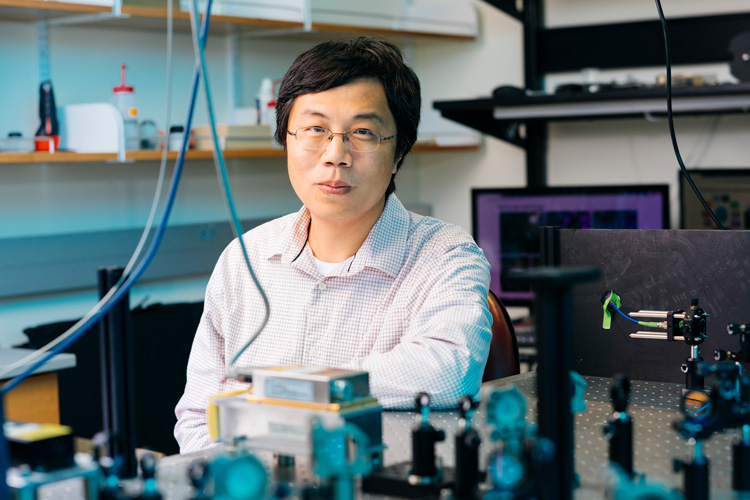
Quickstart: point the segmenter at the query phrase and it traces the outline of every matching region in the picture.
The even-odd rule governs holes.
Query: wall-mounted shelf
[[[436,33],[320,23],[313,22],[310,31],[305,31],[303,23],[296,22],[221,15],[211,15],[211,32],[225,34],[276,34],[280,32],[296,39],[321,39],[344,33],[368,35],[378,35],[390,38],[417,39],[474,40],[475,36]],[[105,6],[40,0],[0,0],[0,21],[18,21],[25,22],[48,21],[79,14],[95,14],[111,12],[111,8]],[[124,4],[122,8],[123,17],[101,20],[95,25],[100,26],[127,29],[162,30],[166,28],[167,9],[154,7],[132,5]],[[189,13],[175,8],[173,12],[174,30],[186,32],[190,30]]]
[[[544,0],[522,0],[522,9],[515,0],[484,0],[522,23],[524,30],[524,74],[527,93],[519,97],[492,97],[470,100],[439,101],[432,104],[443,116],[526,149],[526,174],[528,187],[547,185],[547,122],[568,120],[641,117],[666,113],[666,88],[619,89],[612,92],[543,94],[543,77],[548,74],[563,72],[578,72],[583,68],[619,68],[664,65],[663,34],[659,20],[557,28],[544,28]],[[674,64],[726,63],[732,59],[727,47],[730,40],[747,29],[750,12],[668,19]],[[745,113],[750,110],[750,84],[704,87],[673,87],[673,109],[676,114],[700,114]],[[520,124],[525,124],[525,135],[521,135]]]
[[[434,102],[434,106],[447,118],[472,127],[490,135],[523,146],[523,141],[516,135],[519,123],[590,119],[631,118],[667,114],[666,88],[637,88],[606,91],[591,93],[586,92],[536,95],[516,97]],[[750,109],[750,83],[696,87],[673,87],[673,110],[675,114],[698,114],[747,113]]]
[[[11,152],[0,152],[0,164],[68,163],[84,163],[113,161],[117,159],[117,153],[76,153],[64,151],[59,151],[54,153],[42,152],[19,153]],[[286,157],[286,153],[282,149],[268,148],[254,148],[250,149],[233,149],[224,151],[225,159],[274,158]],[[451,152],[458,152],[475,151],[479,149],[479,145],[459,146],[438,146],[423,144],[417,144],[412,148],[412,153]],[[141,151],[126,151],[126,159],[138,162],[153,161],[160,161],[162,155],[160,151],[145,150]],[[186,160],[210,160],[214,156],[211,150],[190,150],[186,155]],[[173,161],[177,159],[177,151],[170,151],[167,158]]]

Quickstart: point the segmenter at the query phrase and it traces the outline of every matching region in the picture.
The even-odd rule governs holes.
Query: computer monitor
[[[661,229],[669,227],[668,185],[641,185],[637,186],[608,186],[472,189],[473,234],[477,243],[483,250],[491,266],[491,289],[505,304],[530,306],[533,300],[533,294],[530,287],[518,284],[505,278],[511,269],[522,269],[539,266],[540,250],[539,226],[550,226],[575,229]]]
[[[714,212],[718,220],[728,229],[750,229],[750,169],[692,169],[687,171],[709,206]],[[689,185],[685,176],[679,173],[680,183],[680,213],[681,227],[685,229],[713,229],[717,227],[706,211]]]

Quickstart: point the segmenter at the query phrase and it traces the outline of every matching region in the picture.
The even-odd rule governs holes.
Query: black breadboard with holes
[[[598,281],[580,284],[572,288],[573,326],[569,335],[573,342],[574,361],[573,369],[584,375],[611,377],[617,373],[624,373],[636,380],[684,383],[686,379],[680,368],[690,354],[690,347],[683,341],[672,341],[629,338],[629,334],[638,331],[660,331],[628,321],[613,310],[611,330],[602,329],[603,310],[600,299],[606,290],[615,290],[621,297],[621,310],[626,313],[639,310],[671,311],[689,309],[692,298],[699,298],[699,304],[709,315],[707,322],[708,339],[700,345],[700,357],[713,363],[715,349],[739,350],[739,338],[727,334],[727,324],[731,322],[744,323],[750,321],[750,231],[688,230],[563,230],[560,235],[561,261],[564,266],[594,266],[600,268],[602,278]]]

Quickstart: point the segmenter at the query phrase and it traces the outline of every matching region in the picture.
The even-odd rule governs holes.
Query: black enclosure
[[[701,307],[709,314],[707,325],[708,338],[700,347],[701,357],[713,363],[714,349],[738,350],[739,338],[727,334],[727,323],[750,323],[750,231],[666,230],[564,230],[560,232],[560,259],[563,266],[593,266],[601,268],[602,280],[577,285],[572,289],[574,360],[573,369],[584,375],[612,377],[615,373],[625,373],[637,380],[685,383],[685,376],[679,368],[691,352],[685,341],[650,340],[629,338],[629,333],[654,329],[637,325],[614,313],[611,330],[602,329],[603,310],[600,300],[603,292],[612,289],[622,297],[621,308],[625,313],[640,310],[687,310],[692,298],[699,298]]]
[[[174,409],[184,391],[187,365],[193,340],[203,309],[203,302],[164,305],[156,303],[145,308],[139,307],[132,310],[135,376],[135,413],[136,447],[150,449],[170,455],[180,452],[173,434],[176,419]],[[99,352],[100,338],[96,331],[90,332],[63,352],[76,354],[76,367],[59,371],[58,375],[61,424],[72,426],[74,436],[90,439],[103,428],[102,416],[101,373]],[[29,343],[16,347],[39,348],[59,336],[75,322],[71,320],[28,328],[24,332],[29,339]]]

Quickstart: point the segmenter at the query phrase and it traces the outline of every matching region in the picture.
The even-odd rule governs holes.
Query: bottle
[[[133,87],[126,85],[125,80],[126,64],[121,65],[121,84],[113,88],[112,104],[122,113],[124,127],[125,145],[125,150],[135,150],[139,149],[138,109]]]
[[[273,96],[273,81],[269,78],[263,78],[260,88],[256,97],[256,107],[258,116],[257,121],[258,124],[269,125],[269,108],[273,105],[273,111],[275,115],[275,102]]]
[[[169,150],[178,151],[181,149],[184,135],[184,127],[181,125],[174,125],[169,128],[168,148]]]

